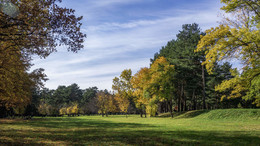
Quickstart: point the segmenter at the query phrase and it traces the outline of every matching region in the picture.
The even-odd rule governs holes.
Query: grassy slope
[[[256,120],[260,120],[260,110],[258,109],[219,109],[217,110],[202,110],[192,111],[181,113],[175,113],[174,117],[176,118],[174,119],[189,118],[196,118],[208,120],[227,120],[225,119],[238,121]],[[170,113],[168,113],[160,115],[162,117],[170,117]]]
[[[184,113],[180,115],[176,115],[174,119],[166,117],[152,118],[140,118],[136,115],[132,115],[126,119],[125,116],[112,116],[103,118],[99,116],[66,117],[60,118],[36,118],[30,121],[14,120],[0,120],[0,143],[20,145],[32,144],[37,145],[41,144],[70,145],[79,145],[83,144],[87,145],[91,144],[96,145],[109,145],[113,144],[118,145],[181,145],[185,144],[198,145],[256,145],[260,143],[260,110],[248,109],[232,109],[230,110],[196,111]]]

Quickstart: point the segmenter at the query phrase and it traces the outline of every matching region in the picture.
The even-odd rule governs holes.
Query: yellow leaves
[[[128,99],[121,96],[117,94],[115,98],[115,99],[119,104],[118,105],[121,112],[126,113],[127,113],[128,107],[130,103]]]
[[[206,59],[203,63],[203,65],[206,65],[206,67],[209,73],[212,73],[214,65],[214,63],[218,60],[219,60],[223,59],[228,52],[227,47],[231,46],[230,45],[227,40],[226,38],[230,36],[231,34],[229,26],[225,25],[220,25],[219,27],[213,28],[210,29],[206,31],[206,35],[205,36],[201,36],[201,40],[199,42],[195,51],[196,52],[207,51],[205,52],[206,58]]]
[[[238,29],[234,28],[230,28],[229,26],[220,25],[220,26],[210,30],[206,31],[207,32],[206,36],[202,37],[199,43],[195,52],[204,51],[206,50],[205,54],[206,56],[206,60],[202,63],[205,64],[207,69],[209,73],[212,73],[214,66],[215,61],[220,61],[227,58],[236,58],[242,61],[244,61],[246,66],[250,66],[252,67],[256,66],[259,62],[260,55],[259,51],[260,51],[259,47],[260,45],[260,35],[259,30],[251,30],[247,28],[242,28]]]
[[[241,97],[241,96],[240,92],[244,90],[243,88],[242,90],[241,84],[240,86],[241,80],[239,76],[236,76],[236,77],[229,80],[227,80],[223,81],[219,86],[218,84],[215,88],[215,91],[222,92],[224,92],[228,90],[233,89],[230,95],[226,96],[226,95],[222,97],[221,101],[222,99],[223,101],[223,97],[227,97],[228,99],[233,98]]]
[[[139,109],[146,110],[146,112],[152,116],[154,116],[157,110],[157,105],[158,101],[163,101],[167,99],[172,99],[173,97],[172,92],[173,94],[173,84],[174,74],[173,76],[174,70],[174,65],[170,65],[170,63],[164,57],[160,57],[154,61],[150,68],[141,68],[132,78],[131,83],[134,89],[134,91],[133,95],[135,96],[134,100]]]
[[[115,98],[118,103],[119,103],[119,107],[121,111],[126,113],[129,105],[129,99],[133,98],[133,89],[131,81],[132,79],[132,73],[131,69],[127,69],[121,72],[120,78],[116,77],[113,79],[113,83],[112,88],[115,92],[116,90],[116,98]]]
[[[78,114],[79,112],[78,104],[77,103],[73,103],[72,106],[68,107],[67,110],[67,112],[69,108],[69,112],[66,114]]]
[[[165,98],[166,94],[169,94],[170,91],[167,90],[167,88],[172,88],[173,86],[172,81],[174,78],[174,66],[169,63],[164,57],[161,57],[156,60],[155,61],[151,66],[151,79],[150,83],[152,88],[151,88],[153,93],[158,95],[161,98]]]
[[[65,114],[70,115],[75,115],[79,114],[79,110],[78,103],[74,102],[76,103],[72,103],[70,106],[64,107],[59,109],[59,114],[62,115],[67,115]],[[51,105],[46,105],[49,106]],[[50,113],[45,113],[48,114]],[[43,115],[45,115],[44,113]],[[48,110],[48,107],[47,108]]]
[[[135,96],[134,101],[139,105],[140,109],[142,105],[147,105],[148,103],[148,98],[144,97],[144,94],[145,90],[147,87],[150,81],[150,70],[147,68],[141,68],[132,78],[131,83],[134,89],[133,95]]]
[[[151,116],[156,116],[157,108],[158,110],[158,105],[156,104],[152,104],[154,105],[148,105],[146,109],[146,113],[150,115]]]
[[[5,44],[6,43],[0,42],[2,43],[0,47],[0,104],[1,104],[7,108],[13,107],[16,108],[22,108],[26,106],[30,101],[31,93],[30,95],[30,90],[32,83],[27,72],[25,71],[28,65],[27,63],[22,60],[21,53],[15,47],[4,50],[1,46]]]
[[[260,103],[260,75],[259,77],[260,72],[259,68],[257,69],[250,69],[246,71],[241,75],[238,74],[236,70],[232,71],[232,75],[236,75],[235,77],[229,80],[226,80],[221,83],[221,84],[216,86],[215,89],[218,92],[222,92],[226,94],[221,97],[221,101],[222,100],[226,98],[228,99],[235,98],[241,98],[241,97],[245,100],[251,100],[256,106],[260,106],[259,101]]]
[[[103,116],[103,114],[107,114],[109,112],[117,112],[117,104],[115,99],[114,96],[107,92],[101,91],[97,93],[98,104],[97,102],[97,104],[99,108],[99,114],[100,112]]]
[[[49,106],[48,108],[49,105],[45,103],[41,102],[39,106],[38,107],[38,112],[42,115],[47,115],[49,112],[48,113],[49,109],[48,111]]]
[[[195,52],[205,51],[206,60],[201,64],[206,65],[207,71],[211,74],[213,70],[215,62],[221,61],[227,59],[234,58],[240,60],[244,65],[242,74],[241,75],[235,70],[231,71],[232,75],[236,77],[229,80],[225,80],[219,85],[215,87],[215,90],[219,92],[226,92],[226,94],[221,97],[221,99],[228,98],[228,99],[233,98],[243,97],[245,99],[255,100],[255,102],[258,106],[258,97],[260,94],[258,89],[252,84],[255,79],[260,75],[258,70],[260,62],[260,29],[259,15],[254,10],[259,8],[260,1],[251,1],[229,0],[221,0],[221,2],[227,4],[221,8],[227,12],[234,12],[233,19],[226,18],[225,25],[220,25],[217,27],[206,30],[206,35],[201,37],[201,38]]]
[[[62,115],[66,115],[67,114],[67,110],[64,106],[64,108],[62,108],[59,110],[59,114]]]
[[[250,11],[248,12],[255,15],[253,17],[252,15],[252,20],[256,22],[259,22],[260,17],[259,10],[260,1],[258,0],[253,1],[255,0],[221,0],[221,2],[225,4],[221,9],[228,13],[231,12],[235,12],[239,10],[240,9],[244,9]]]
[[[207,68],[209,73],[212,73],[212,70],[216,61],[220,61],[224,59],[234,57],[244,62],[244,65],[250,67],[254,67],[259,63],[260,53],[260,42],[259,21],[250,23],[249,21],[254,19],[256,14],[259,19],[259,14],[255,13],[254,9],[258,9],[256,3],[260,4],[260,2],[233,0],[221,0],[221,2],[227,4],[221,8],[227,12],[234,12],[235,17],[233,21],[226,17],[226,24],[218,27],[206,30],[206,36],[202,36],[200,41],[197,47],[196,52],[202,51],[206,51],[206,59],[203,63]]]

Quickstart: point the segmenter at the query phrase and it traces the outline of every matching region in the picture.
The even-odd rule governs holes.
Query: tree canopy
[[[74,14],[75,10],[61,7],[59,6],[60,0],[42,0],[38,1],[32,0],[0,0],[0,106],[4,106],[6,108],[24,106],[30,103],[32,88],[43,85],[42,81],[47,79],[43,69],[38,69],[30,73],[28,73],[31,66],[32,55],[37,55],[44,58],[48,56],[51,52],[57,51],[57,46],[66,46],[68,51],[76,52],[83,48],[83,42],[86,35],[81,32],[81,23],[82,17],[76,17]]]
[[[247,100],[254,100],[254,103],[258,106],[260,106],[260,90],[259,86],[260,66],[260,48],[259,50],[260,42],[260,15],[259,10],[260,2],[256,0],[221,0],[226,5],[221,8],[227,13],[233,13],[234,18],[225,18],[224,23],[218,26],[219,27],[212,28],[206,31],[206,35],[202,36],[197,48],[196,51],[205,51],[206,59],[203,63],[206,67],[209,73],[211,74],[216,62],[234,58],[242,62],[243,68],[242,66],[241,75],[238,71],[234,70],[233,73],[234,78],[223,82],[218,86],[216,87],[216,91],[223,92],[232,88],[232,92],[228,95],[221,98],[229,98],[227,99],[242,97]]]

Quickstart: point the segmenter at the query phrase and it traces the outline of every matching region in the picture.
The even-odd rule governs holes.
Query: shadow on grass
[[[205,114],[209,112],[209,110],[195,110],[195,111],[179,112],[174,112],[173,117],[173,118],[177,119],[186,118],[193,118],[200,115]],[[160,118],[167,118],[171,117],[171,114],[169,113],[164,113],[158,116]]]
[[[48,118],[38,119],[34,119],[29,122],[20,122],[15,124],[20,125],[25,125],[33,127],[37,127],[48,128],[56,129],[73,128],[97,128],[101,129],[112,128],[124,127],[124,128],[149,127],[154,127],[151,125],[146,125],[135,123],[119,123],[111,122],[99,119],[98,120],[92,119],[84,119],[69,117],[64,117],[62,118]]]
[[[68,118],[49,118],[45,119],[38,119],[26,122],[18,122],[12,123],[12,126],[25,127],[29,128],[19,129],[5,129],[0,132],[0,143],[8,145],[28,145],[26,144],[35,145],[43,144],[60,145],[255,145],[260,143],[259,137],[255,136],[251,136],[242,131],[234,131],[230,132],[224,131],[202,131],[178,130],[174,131],[171,129],[166,130],[152,125],[132,123],[118,123],[99,120],[88,119]],[[10,123],[0,123],[0,125],[6,126],[10,125]]]
[[[178,119],[183,118],[193,118],[200,115],[205,114],[209,112],[209,110],[197,110],[195,111],[191,111],[185,112],[175,117],[176,118]]]

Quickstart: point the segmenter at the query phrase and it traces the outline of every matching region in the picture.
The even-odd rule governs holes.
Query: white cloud
[[[106,7],[110,7],[114,5],[119,5],[133,3],[140,2],[140,0],[94,0],[96,1],[91,1],[91,5],[96,8],[99,7],[99,8],[102,7],[102,8]]]
[[[197,11],[191,10],[181,10],[169,10],[161,11],[161,13],[149,14],[154,16],[158,15],[162,17],[135,19],[130,20],[126,19],[123,23],[116,20],[109,22],[98,22],[98,25],[89,25],[84,27],[88,37],[85,43],[85,49],[76,54],[64,51],[56,53],[54,53],[44,60],[37,59],[33,62],[36,64],[34,68],[45,68],[45,72],[48,76],[50,80],[46,82],[46,87],[54,89],[59,85],[69,85],[73,83],[77,83],[83,88],[87,88],[91,86],[96,86],[100,89],[104,89],[106,88],[111,90],[112,80],[115,76],[119,76],[122,70],[132,68],[133,72],[134,73],[142,67],[148,67],[150,62],[149,58],[152,58],[155,53],[170,40],[175,38],[175,36],[181,29],[182,24],[198,23],[203,30],[210,28],[212,26],[216,25],[217,19],[217,8]],[[99,17],[104,14],[98,14],[93,10],[98,7],[109,8],[113,6],[138,2],[138,0],[100,0],[98,1],[88,1],[89,7],[86,11],[87,15],[93,18],[91,21],[97,20],[93,17]],[[91,22],[90,24],[95,24],[95,22]],[[82,12],[85,10],[80,9]],[[85,18],[89,21],[88,17]]]

